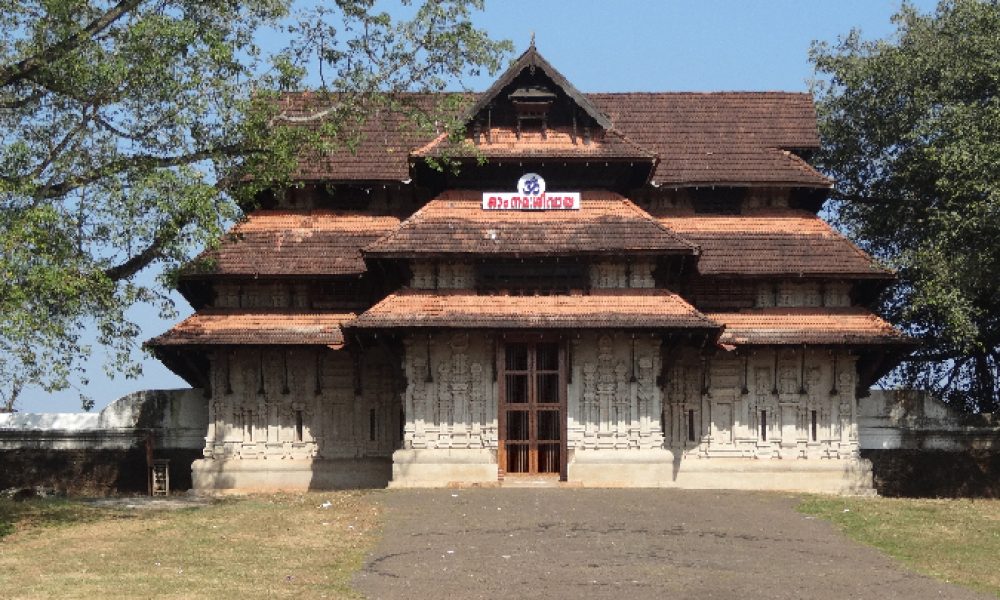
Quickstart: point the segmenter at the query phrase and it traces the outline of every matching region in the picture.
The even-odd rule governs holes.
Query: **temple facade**
[[[465,139],[438,135],[416,140],[399,116],[370,120],[357,148],[303,160],[294,188],[275,191],[182,275],[179,288],[197,312],[148,344],[164,363],[204,393],[210,414],[203,457],[192,466],[196,489],[245,489],[542,484],[778,489],[852,493],[871,490],[871,471],[858,454],[857,399],[906,354],[912,343],[869,308],[894,276],[816,216],[833,184],[807,163],[819,144],[812,99],[796,93],[581,93],[531,46],[485,93],[464,98]],[[284,97],[284,110],[307,112],[315,97],[305,92]],[[436,169],[443,159],[460,168]]]

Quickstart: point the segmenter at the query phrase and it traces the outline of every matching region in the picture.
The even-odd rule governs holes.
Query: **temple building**
[[[871,473],[858,448],[857,399],[904,356],[913,344],[869,308],[894,276],[816,216],[833,184],[807,162],[820,143],[811,96],[797,93],[581,93],[531,46],[486,92],[467,99],[464,139],[415,135],[398,115],[371,119],[358,146],[302,161],[294,188],[276,191],[181,277],[179,288],[197,312],[148,344],[164,363],[204,393],[210,412],[203,457],[192,466],[195,488],[304,488],[537,484],[687,487],[863,492],[872,488]],[[284,97],[285,109],[307,111],[315,97],[305,92]],[[458,170],[433,168],[444,157],[461,165]]]

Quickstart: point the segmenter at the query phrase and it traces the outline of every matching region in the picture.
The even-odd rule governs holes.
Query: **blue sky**
[[[813,39],[833,42],[852,28],[859,28],[867,39],[889,36],[895,29],[889,20],[901,3],[896,0],[638,0],[487,0],[486,10],[475,20],[494,37],[513,40],[518,54],[526,48],[534,31],[538,50],[582,92],[768,90],[807,91],[813,73],[807,54]],[[89,384],[83,391],[95,399],[98,410],[121,395],[140,389],[186,387],[186,383],[149,356],[143,362],[144,373],[138,380],[111,379],[102,371],[103,356],[95,355],[88,370]],[[26,412],[70,412],[80,410],[77,390],[51,394],[29,389],[20,403],[19,409]],[[180,317],[172,321],[160,320],[153,309],[139,307],[132,312],[147,338],[160,334],[191,311],[177,295]],[[922,0],[911,2],[924,13],[932,11],[937,2]],[[485,89],[492,81],[485,77],[465,83],[473,89]]]

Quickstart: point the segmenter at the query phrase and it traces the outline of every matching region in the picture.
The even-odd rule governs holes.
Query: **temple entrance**
[[[505,475],[549,475],[566,477],[566,392],[567,386],[565,353],[562,344],[555,342],[516,342],[505,344],[497,356],[499,391],[499,460],[501,478]]]

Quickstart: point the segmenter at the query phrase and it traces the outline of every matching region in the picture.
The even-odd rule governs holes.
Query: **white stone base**
[[[253,460],[239,459],[197,459],[192,466],[192,482],[194,491],[213,491],[235,489],[242,491],[315,490],[355,488],[383,488],[387,486],[392,468],[389,458],[366,458],[360,459]]]
[[[475,485],[479,484],[496,485],[498,478],[498,468],[495,452],[485,449],[402,449],[394,452],[392,460],[392,480],[388,486],[392,488],[415,487],[445,487],[455,485]]]
[[[784,491],[866,495],[875,493],[870,461],[862,459],[812,459],[764,460],[745,458],[708,458],[678,457],[666,450],[576,451],[568,465],[568,481],[588,487],[661,487],[695,489],[779,490]]]
[[[862,459],[770,459],[681,457],[675,462],[673,453],[666,450],[598,450],[574,452],[568,466],[568,480],[560,485],[575,487],[662,487],[666,488],[768,490],[841,494],[873,494],[874,490],[870,461]],[[391,459],[378,459],[253,460],[239,459],[222,460],[200,459],[192,464],[193,486],[196,491],[217,491],[224,490],[259,491],[359,488],[384,488],[521,485],[525,482],[515,478],[499,484],[495,453],[489,450],[434,449],[430,450],[397,450]],[[545,479],[549,484],[556,485],[556,480]]]

